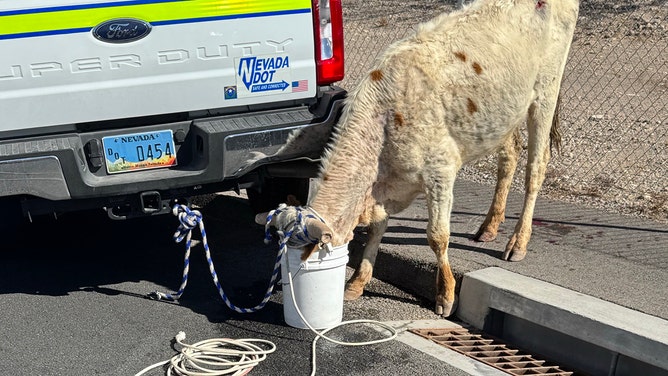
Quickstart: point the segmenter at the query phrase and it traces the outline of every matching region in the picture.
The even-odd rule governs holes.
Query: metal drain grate
[[[421,336],[441,345],[489,365],[512,375],[570,376],[576,373],[564,370],[559,366],[537,358],[530,354],[520,350],[512,348],[493,337],[480,333],[473,333],[465,328],[449,328],[445,329],[411,329],[410,332]]]

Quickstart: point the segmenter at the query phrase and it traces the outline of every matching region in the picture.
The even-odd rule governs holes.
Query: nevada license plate
[[[161,131],[138,133],[105,137],[102,140],[105,153],[107,172],[111,174],[150,169],[163,168],[177,165],[176,155],[173,138],[173,134],[171,130],[163,130]]]

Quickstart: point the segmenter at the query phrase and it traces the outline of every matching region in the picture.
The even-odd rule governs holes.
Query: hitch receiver
[[[149,191],[140,193],[140,197],[141,207],[142,212],[146,214],[152,214],[163,210],[162,200],[159,192],[155,191]]]

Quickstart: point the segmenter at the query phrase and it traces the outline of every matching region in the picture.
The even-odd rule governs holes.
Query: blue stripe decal
[[[294,14],[302,14],[311,12],[311,8],[306,8],[304,9],[300,9],[280,11],[249,14],[209,17],[186,19],[169,20],[163,21],[151,22],[151,26],[161,26],[178,24],[193,23],[237,19],[250,18],[267,17]],[[89,32],[94,27],[89,27],[85,28],[81,28],[57,30],[50,30],[35,32],[0,35],[0,40],[11,39],[27,38],[43,36],[67,34],[82,33]],[[182,1],[184,0],[147,0],[148,1],[163,2]]]
[[[129,0],[131,1],[119,2],[111,2],[88,4],[66,6],[50,7],[30,9],[23,9],[0,12],[0,16],[6,16],[19,15],[43,13],[64,11],[101,8],[129,6],[151,4],[166,3],[186,1],[188,0]]]

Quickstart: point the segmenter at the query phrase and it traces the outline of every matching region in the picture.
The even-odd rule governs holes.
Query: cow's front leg
[[[381,240],[387,228],[389,219],[386,215],[385,218],[376,222],[371,222],[368,228],[368,239],[363,251],[363,256],[359,266],[358,266],[353,275],[347,283],[344,295],[344,300],[355,300],[361,296],[367,283],[371,280],[374,266]]]
[[[452,209],[454,180],[456,172],[455,165],[448,169],[445,165],[442,170],[435,172],[433,176],[427,179],[427,200],[429,219],[427,234],[429,244],[436,256],[437,264],[436,282],[435,313],[447,317],[455,313],[457,306],[455,291],[455,279],[451,269],[448,257],[448,246],[450,234],[450,218]]]
[[[435,313],[444,317],[448,317],[455,313],[457,306],[457,297],[455,293],[455,288],[456,282],[449,263],[447,251],[448,249],[449,234],[443,233],[439,234],[433,233],[428,236],[429,244],[436,255],[437,259],[436,288],[436,296]]]

